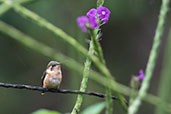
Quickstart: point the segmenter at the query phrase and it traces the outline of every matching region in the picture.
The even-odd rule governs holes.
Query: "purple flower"
[[[93,16],[94,17],[95,16],[96,17],[97,10],[94,8],[90,9],[87,13],[88,18],[89,17]]]
[[[82,17],[78,17],[77,20],[78,26],[81,28],[82,32],[87,32],[87,25],[89,24],[89,20],[87,16],[80,16]]]
[[[98,20],[97,15],[101,21],[102,19],[102,23],[105,24],[107,23],[110,15],[110,11],[106,8],[101,6],[97,9],[93,8],[91,9],[87,12],[87,16],[82,16],[77,18],[77,22],[79,27],[81,28],[82,32],[87,32],[87,27],[94,29],[98,27],[99,25],[99,24]]]
[[[143,82],[144,78],[144,74],[143,70],[140,70],[139,73],[139,77],[138,75],[137,80],[142,80]]]
[[[87,13],[88,18],[89,16],[90,28],[92,28],[93,29],[99,26],[97,17],[96,16],[97,10],[94,8],[90,9]]]
[[[90,16],[89,19],[90,24],[90,28],[94,29],[99,26],[97,18],[94,16]]]
[[[107,24],[107,23],[109,19],[110,13],[109,9],[105,8],[107,7],[99,6],[101,7],[98,7],[97,11],[98,17],[102,20],[103,24]]]

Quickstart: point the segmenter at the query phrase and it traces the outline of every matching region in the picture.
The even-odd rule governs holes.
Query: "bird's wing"
[[[45,78],[46,74],[46,71],[44,71],[42,76],[41,79],[41,83],[43,87],[43,82]]]

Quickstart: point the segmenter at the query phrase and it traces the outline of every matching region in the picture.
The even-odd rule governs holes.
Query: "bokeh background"
[[[139,69],[145,69],[148,58],[152,45],[153,37],[155,33],[161,1],[162,0],[106,0],[104,5],[111,10],[111,16],[109,22],[102,27],[102,39],[100,42],[102,46],[107,65],[111,72],[115,77],[117,81],[125,85],[129,86],[132,75],[138,75]],[[9,37],[1,33],[0,34],[0,82],[36,85],[41,85],[41,81],[40,78],[47,64],[51,59],[41,55],[25,47]],[[88,43],[89,37],[86,33],[82,33],[81,30],[77,27],[76,20],[77,16],[85,15],[88,10],[96,7],[96,0],[35,0],[35,2],[25,4],[23,5],[33,11],[55,25],[59,27],[72,36],[83,45],[88,48]],[[58,111],[62,113],[71,112],[76,100],[77,95],[70,95],[46,93],[43,97],[39,92],[23,90],[0,88],[0,114],[28,114],[41,108]],[[43,43],[68,56],[73,58],[82,64],[85,62],[85,57],[76,51],[72,47],[52,33],[34,23],[24,18],[11,9],[6,13],[0,17],[1,20],[17,28],[23,32],[33,37],[38,41]],[[162,60],[164,52],[169,23],[167,21],[165,31],[158,59],[157,60],[157,64],[151,83],[149,92],[157,95],[157,91],[160,79],[160,75],[162,64]],[[63,75],[63,80],[61,88],[72,89],[79,89],[81,79],[82,75],[76,73],[65,67],[62,67]],[[82,106],[82,110],[94,103],[99,102],[104,100],[96,97],[85,96],[85,98]],[[154,114],[154,107],[147,103],[143,103],[138,114]],[[101,92],[105,91],[103,87],[94,81],[90,80],[88,84],[88,90]],[[121,108],[115,103],[116,108],[113,109],[116,114],[122,114],[123,112]],[[169,20],[170,16],[166,19]],[[59,62],[65,62],[64,60]]]

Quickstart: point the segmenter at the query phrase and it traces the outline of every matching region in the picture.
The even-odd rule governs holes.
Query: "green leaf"
[[[85,109],[81,114],[99,114],[105,107],[105,102],[99,102],[101,103],[94,104]]]
[[[47,110],[45,109],[40,109],[36,111],[31,114],[61,114],[61,113],[54,111]]]

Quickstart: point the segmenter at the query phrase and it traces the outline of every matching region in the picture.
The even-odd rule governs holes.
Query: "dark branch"
[[[0,81],[0,87],[10,88],[23,89],[38,91],[43,92],[59,93],[68,94],[78,94],[87,95],[94,96],[102,98],[105,98],[106,96],[106,95],[101,93],[88,91],[89,92],[82,92],[78,90],[73,90],[59,89],[50,89],[44,88],[37,86],[25,85],[19,84],[15,84],[1,83]],[[112,96],[112,99],[114,100],[118,99],[114,96]]]

